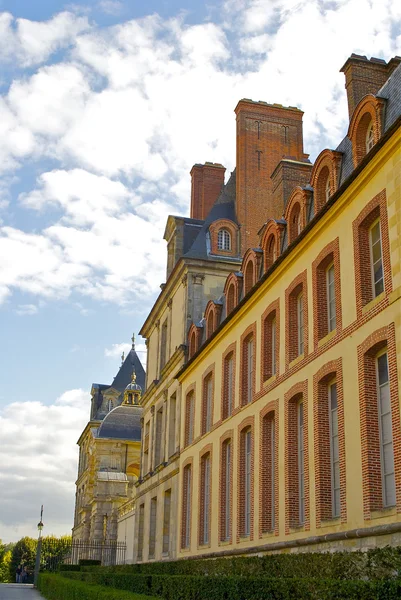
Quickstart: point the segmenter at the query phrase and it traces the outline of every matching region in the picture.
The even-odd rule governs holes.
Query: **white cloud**
[[[7,62],[16,62],[25,67],[34,65],[45,61],[53,53],[74,43],[76,36],[89,28],[87,17],[81,16],[65,11],[57,14],[47,21],[33,21],[21,18],[16,19],[9,13],[0,13],[0,60]]]
[[[117,343],[112,345],[110,348],[106,348],[104,352],[104,356],[111,358],[121,357],[121,356],[124,351],[124,355],[127,355],[131,348],[131,344],[129,343]]]
[[[38,310],[37,306],[33,304],[24,304],[22,305],[18,305],[18,306],[15,310],[16,314],[20,316],[31,315],[37,314]]]
[[[123,9],[123,3],[117,0],[101,0],[98,5],[99,7],[104,13],[117,16],[117,15],[122,14],[121,13]]]
[[[78,452],[76,442],[89,417],[90,407],[90,395],[81,389],[65,391],[52,405],[47,406],[39,402],[31,402],[17,401],[7,405],[0,412],[0,437],[2,444],[2,460],[0,466],[0,526],[2,539],[15,541],[23,535],[37,535],[36,525],[41,504],[44,504],[44,513],[45,533],[60,535],[70,532],[73,522],[74,498],[74,482],[76,477]]]

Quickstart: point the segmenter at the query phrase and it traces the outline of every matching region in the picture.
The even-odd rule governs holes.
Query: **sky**
[[[242,97],[300,107],[304,112],[304,146],[312,161],[325,147],[335,148],[348,131],[344,75],[338,72],[351,52],[388,59],[401,53],[401,4],[392,0],[146,0],[90,0],[67,3],[57,0],[0,0],[0,539],[14,542],[24,535],[36,535],[41,503],[44,507],[44,534],[60,535],[71,532],[77,467],[77,440],[88,418],[91,382],[110,383],[119,369],[121,351],[129,349],[132,332],[137,334],[165,279],[166,251],[163,235],[167,214],[189,214],[190,186],[189,172],[193,163],[209,161],[225,164],[228,176],[235,166],[235,106]],[[145,361],[144,341],[138,337],[137,348],[140,358]]]

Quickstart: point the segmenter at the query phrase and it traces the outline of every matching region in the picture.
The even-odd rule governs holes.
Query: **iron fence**
[[[101,541],[95,540],[89,541],[75,540],[63,549],[58,549],[54,552],[48,552],[44,555],[42,551],[41,570],[52,571],[56,571],[60,563],[67,564],[79,564],[79,560],[99,560],[103,566],[112,566],[125,563],[126,543],[115,541]]]

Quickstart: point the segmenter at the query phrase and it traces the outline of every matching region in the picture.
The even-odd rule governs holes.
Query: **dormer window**
[[[220,229],[218,232],[218,249],[220,250],[227,251],[231,251],[231,236],[228,230],[226,229]]]
[[[372,148],[374,144],[373,122],[371,121],[367,129],[366,136],[366,153],[368,153]]]

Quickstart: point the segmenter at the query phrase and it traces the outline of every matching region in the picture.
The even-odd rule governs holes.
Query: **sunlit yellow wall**
[[[178,553],[183,556],[228,550],[233,547],[218,543],[219,469],[219,439],[226,430],[234,429],[233,450],[233,545],[242,548],[298,538],[388,523],[399,519],[394,510],[384,511],[373,520],[364,522],[363,515],[361,448],[359,417],[357,347],[374,331],[394,321],[396,330],[398,375],[401,373],[401,269],[400,252],[401,226],[401,132],[399,129],[357,177],[338,200],[308,234],[187,369],[180,378],[182,385],[182,402],[184,403],[187,389],[196,382],[195,443],[184,449],[184,418],[181,424],[181,445],[180,466],[189,458],[193,457],[193,476],[191,548]],[[356,320],[355,277],[352,223],[367,203],[385,188],[387,196],[393,289],[390,299],[390,305],[358,329],[352,335],[336,344],[286,379],[264,396],[214,428],[210,433],[200,437],[202,375],[210,365],[215,364],[214,406],[213,424],[221,420],[221,366],[223,353],[231,343],[237,342],[236,363],[236,387],[235,406],[238,407],[240,340],[241,335],[250,324],[256,322],[256,394],[264,383],[260,381],[261,341],[261,316],[267,306],[275,299],[280,298],[280,374],[285,370],[285,290],[299,273],[307,268],[309,353],[313,352],[313,331],[312,262],[327,244],[339,236],[340,249],[342,309],[343,329]],[[314,440],[313,421],[313,376],[325,363],[341,357],[343,366],[347,507],[347,523],[316,527],[315,510]],[[299,531],[285,535],[284,442],[284,395],[295,383],[308,379],[308,411],[310,502],[310,531]],[[258,457],[260,425],[259,413],[268,402],[279,398],[279,537],[272,534],[259,538],[259,462]],[[248,415],[255,415],[254,442],[255,453],[254,468],[254,540],[236,543],[238,426]],[[208,443],[213,443],[211,521],[211,544],[206,548],[198,548],[199,488],[199,452]],[[180,472],[179,514],[181,523],[182,499],[182,472]],[[177,531],[177,540],[180,535],[180,525]]]

